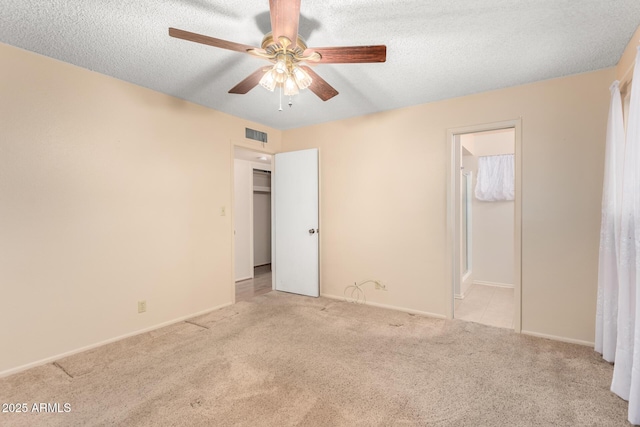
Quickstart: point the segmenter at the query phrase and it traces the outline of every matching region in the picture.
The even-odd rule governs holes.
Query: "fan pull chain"
[[[282,104],[282,86],[280,86],[279,97],[279,110],[277,111],[283,111]]]
[[[290,108],[291,108],[293,104],[292,101],[292,95],[291,97],[290,95],[288,104]]]

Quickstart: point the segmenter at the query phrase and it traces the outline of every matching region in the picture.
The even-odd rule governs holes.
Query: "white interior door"
[[[310,149],[299,151],[276,154],[274,179],[272,191],[274,199],[274,234],[275,238],[274,277],[276,290],[316,297],[319,297],[319,230],[318,149]]]

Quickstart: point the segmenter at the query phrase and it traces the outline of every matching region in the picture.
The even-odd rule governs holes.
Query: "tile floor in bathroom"
[[[454,317],[458,319],[480,323],[492,326],[512,329],[514,326],[514,289],[476,284],[472,284],[466,294],[464,299],[455,299],[454,312]]]

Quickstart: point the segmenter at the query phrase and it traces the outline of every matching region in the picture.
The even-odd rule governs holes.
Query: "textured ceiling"
[[[268,0],[47,0],[0,0],[0,41],[276,128],[287,129],[599,69],[615,65],[636,28],[640,25],[640,0],[432,0],[348,0],[302,1],[300,31],[310,47],[387,44],[387,62],[370,64],[321,64],[314,70],[341,93],[325,103],[308,90],[295,97],[291,109],[284,102],[284,111],[278,112],[278,95],[257,87],[245,95],[227,94],[229,89],[266,62],[245,54],[215,48],[169,37],[167,28],[172,27],[259,47],[264,33],[270,31]]]

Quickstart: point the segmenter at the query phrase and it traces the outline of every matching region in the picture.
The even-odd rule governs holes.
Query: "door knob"
[[[309,234],[314,234],[316,232],[315,229],[309,229]]]

